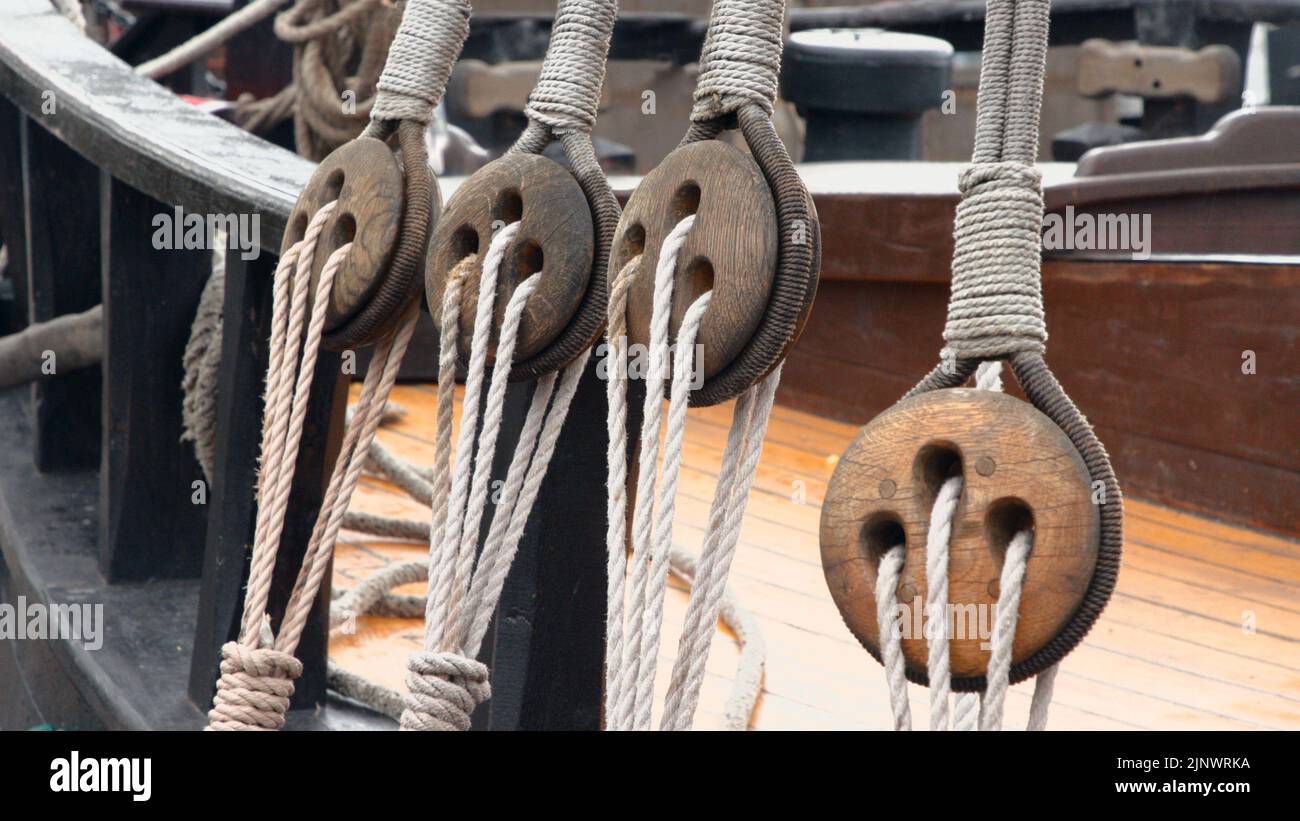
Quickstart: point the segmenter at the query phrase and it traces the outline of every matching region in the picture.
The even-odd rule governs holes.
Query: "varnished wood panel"
[[[1293,432],[1300,429],[1300,349],[1295,344],[1300,306],[1300,266],[1223,263],[1098,263],[1049,261],[1043,280],[1049,332],[1047,359],[1063,386],[1098,429],[1126,491],[1155,501],[1293,535],[1300,534],[1300,511],[1293,501],[1300,492],[1300,449],[1295,448]],[[824,282],[812,315],[784,373],[779,402],[861,425],[889,406],[937,362],[948,292],[946,283]],[[1244,357],[1253,357],[1254,373],[1243,373]]]

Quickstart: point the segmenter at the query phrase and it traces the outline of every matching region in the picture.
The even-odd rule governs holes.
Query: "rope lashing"
[[[952,288],[945,337],[944,359],[1004,357],[1020,351],[1043,353],[1047,336],[1042,305],[1040,269],[1043,208],[1040,175],[1035,168],[1050,16],[1050,0],[989,0],[985,21],[985,37],[978,94],[974,162],[959,178],[963,197],[955,219]]]
[[[945,359],[998,357],[1021,351],[1043,353],[1047,336],[1040,282],[1041,230],[1043,211],[1040,174],[1033,166],[1015,162],[976,163],[962,172],[959,185],[963,196],[956,210],[951,293],[944,335],[947,345],[942,355]]]
[[[678,255],[695,220],[692,214],[678,223],[663,242],[655,270],[654,297],[631,543],[632,564],[629,582],[626,534],[627,429],[626,424],[627,355],[626,312],[629,281],[639,259],[626,264],[612,285],[608,349],[609,451],[610,466],[607,496],[609,565],[606,664],[606,728],[613,730],[649,729],[668,568],[672,557],[672,528],[689,396],[693,378],[695,338],[713,292],[698,295],[687,309],[677,334],[669,391],[670,396],[663,450],[663,475],[655,504],[664,385],[668,378],[669,321]],[[725,578],[739,538],[739,524],[752,481],[780,369],[738,399],[703,549],[696,568],[682,645],[670,684],[661,729],[689,729],[697,701],[704,663],[725,595]],[[753,683],[762,673],[742,659],[743,679]],[[743,720],[734,715],[729,726],[747,726],[748,713]]]
[[[429,589],[425,614],[425,650],[410,657],[407,680],[409,690],[401,720],[403,730],[465,730],[475,707],[491,695],[488,672],[477,656],[550,460],[587,359],[585,354],[561,374],[550,373],[538,382],[476,567],[475,556],[504,409],[506,388],[524,309],[543,274],[535,273],[518,285],[508,301],[479,430],[479,417],[499,272],[505,255],[519,232],[517,221],[497,230],[484,256],[463,404],[466,410],[459,432],[454,463],[449,465],[457,346],[463,282],[477,260],[469,256],[453,271],[445,289],[442,310],[438,413],[435,464],[430,484],[433,517],[430,529]]]
[[[717,0],[712,7],[711,18],[699,63],[699,77],[694,94],[695,102],[691,116],[694,122],[710,121],[735,112],[743,105],[751,102],[770,116],[777,95],[784,31],[785,3],[781,0]]]
[[[280,729],[301,666],[293,657],[312,606],[386,400],[414,327],[414,311],[408,312],[394,332],[380,340],[366,376],[356,414],[349,425],[277,635],[270,636],[267,611],[271,582],[293,478],[326,310],[335,274],[350,250],[350,242],[331,253],[315,286],[309,319],[307,312],[312,267],[320,232],[335,208],[331,202],[314,214],[302,239],[281,256],[273,287],[272,330],[264,416],[258,511],[248,586],[238,640],[224,645],[220,679],[210,716],[210,729]]]
[[[378,90],[371,111],[372,121],[408,120],[426,125],[431,121],[433,110],[441,100],[453,66],[468,35],[471,7],[467,0],[408,0],[401,23],[389,49],[388,57],[377,85]]]
[[[543,124],[555,135],[573,132],[590,133],[595,122],[606,71],[606,59],[617,12],[616,4],[607,0],[565,0],[559,4],[550,40],[537,83],[530,95],[525,112],[530,121]]]

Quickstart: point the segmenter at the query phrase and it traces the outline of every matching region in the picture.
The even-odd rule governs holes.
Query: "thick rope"
[[[53,4],[63,16],[75,25],[80,32],[85,33],[87,24],[81,2],[81,0],[53,0]]]
[[[927,596],[926,606],[928,654],[927,667],[930,684],[930,730],[947,730],[949,725],[949,697],[951,689],[948,604],[949,600],[949,582],[948,575],[949,549],[956,509],[960,500],[963,483],[961,476],[953,476],[945,480],[938,493],[932,508],[927,536],[926,556]]]
[[[525,113],[531,121],[545,125],[556,136],[572,132],[590,133],[595,122],[606,70],[606,61],[618,6],[613,0],[560,0],[546,53],[536,86],[530,94]]]
[[[667,428],[663,444],[663,476],[658,476],[664,385],[668,375],[669,325],[677,257],[695,220],[693,214],[679,222],[664,240],[656,266],[637,483],[632,516],[630,582],[627,577],[626,484],[627,473],[626,386],[627,379],[626,302],[635,260],[626,264],[611,287],[608,334],[609,459],[607,544],[609,556],[606,704],[606,727],[611,730],[650,729],[668,567],[672,560],[672,526],[693,371],[696,335],[713,294],[701,294],[687,309],[678,330],[669,393]],[[779,376],[779,368],[737,400],[702,553],[695,571],[687,616],[661,722],[661,729],[688,729],[695,711],[712,634],[725,604],[725,579],[739,539],[739,531]],[[745,683],[745,700],[734,700],[727,726],[747,727],[749,714],[737,719],[739,704],[752,705],[762,673],[743,658],[737,681]]]
[[[372,122],[402,120],[410,120],[426,125],[430,122],[433,110],[441,99],[453,66],[469,33],[470,5],[466,0],[408,0],[401,23],[390,47],[387,60],[377,86],[378,91],[371,109]]]
[[[895,731],[911,730],[910,704],[907,693],[906,664],[901,642],[901,611],[898,606],[897,591],[905,561],[905,546],[900,544],[889,549],[881,556],[877,570],[876,598],[878,623],[880,627],[879,643],[889,691]]]
[[[710,529],[705,541],[668,690],[661,729],[686,730],[691,728],[703,681],[711,636],[720,614],[727,576],[738,545],[745,506],[754,479],[782,368],[779,364],[774,371],[738,399],[733,426],[739,418],[745,420],[735,462],[725,451],[710,519]]]
[[[736,112],[743,104],[754,103],[770,116],[777,94],[784,30],[785,2],[781,0],[717,0],[713,6],[705,42],[699,62],[699,77],[694,94],[695,101],[691,117],[693,122],[711,121]]]
[[[1033,164],[1038,152],[1039,125],[1051,0],[989,0],[985,23],[985,39],[977,106],[977,125],[973,163],[958,179],[962,197],[955,217],[952,288],[945,332],[945,359],[1004,357],[1023,350],[1042,354],[1047,336],[1041,292],[1041,231],[1043,212],[1041,176]]]

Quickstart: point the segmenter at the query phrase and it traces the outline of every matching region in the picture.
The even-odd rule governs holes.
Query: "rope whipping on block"
[[[736,400],[728,439],[659,728],[687,729],[692,725],[710,642],[726,598],[725,585],[786,352],[798,335],[815,294],[820,237],[810,200],[771,124],[783,36],[784,5],[780,2],[747,3],[722,0],[714,5],[702,57],[691,126],[680,146],[643,180],[631,197],[617,231],[612,256],[617,273],[609,289],[606,361],[609,439],[606,729],[650,729],[667,575],[673,560],[672,531],[687,408]],[[634,360],[644,373],[643,413],[629,531],[627,407]],[[737,681],[750,681],[755,695],[763,672],[756,656],[742,659]],[[739,126],[753,158],[714,137]],[[662,476],[658,475],[664,396],[668,399]],[[727,726],[746,728],[753,700],[742,717],[731,715]]]
[[[988,0],[973,163],[958,180],[962,194],[954,227],[953,281],[940,364],[898,403],[864,428],[836,467],[823,509],[821,531],[823,565],[833,596],[851,630],[885,666],[896,730],[911,728],[906,680],[931,686],[931,729],[949,729],[949,694],[956,693],[956,729],[999,729],[1008,685],[1037,675],[1029,727],[1044,728],[1058,664],[1092,626],[1114,589],[1122,543],[1122,497],[1105,450],[1043,361],[1047,335],[1041,290],[1042,181],[1035,166],[1050,11],[1049,0]],[[952,633],[958,611],[970,604],[994,608],[991,635],[977,642]],[[903,636],[910,603],[925,591],[925,636]],[[1001,394],[1001,363],[1008,362],[1031,406]],[[974,374],[976,391],[960,388]]]
[[[422,134],[468,31],[469,7],[462,2],[409,1],[379,86],[366,134],[336,150],[319,165],[291,214],[273,287],[272,323],[258,486],[258,509],[247,591],[238,639],[223,646],[220,681],[209,717],[209,730],[281,729],[301,664],[294,655],[409,341],[418,309],[419,269],[437,202],[436,183],[429,172]],[[339,349],[373,343],[374,352],[283,617],[274,631],[266,610],[318,353],[322,347]],[[395,140],[402,158],[400,164],[389,142]]]

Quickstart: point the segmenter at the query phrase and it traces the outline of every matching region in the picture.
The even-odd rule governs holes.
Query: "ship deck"
[[[1300,542],[1128,498],[1122,571],[1112,602],[1086,640],[1061,666],[1049,727],[1056,729],[1300,729]],[[819,560],[818,529],[821,502],[837,459],[856,431],[854,426],[778,406],[774,412],[729,584],[761,626],[767,649],[765,688],[751,724],[754,729],[886,729],[892,724],[882,670],[846,629],[827,590]],[[674,536],[677,545],[698,552],[730,416],[729,405],[690,412]],[[401,690],[406,655],[420,646],[422,626],[417,620],[360,617],[355,633],[331,637],[330,656],[346,668]],[[408,412],[379,432],[380,441],[402,457],[424,465],[432,463],[435,386],[402,385],[391,398]],[[387,562],[420,558],[426,548],[347,533],[336,554],[334,587],[345,590]],[[716,729],[739,654],[732,636],[723,628],[715,636],[696,727]],[[354,501],[354,509],[423,519],[428,512],[384,479],[366,475]],[[686,589],[674,579],[667,601],[661,671],[670,665],[687,600]],[[1024,727],[1033,683],[1012,687],[1007,706],[1007,727]],[[910,684],[914,724],[926,727],[928,710],[926,690]],[[420,593],[423,585],[411,585],[397,592]],[[659,676],[659,700],[667,682]]]

